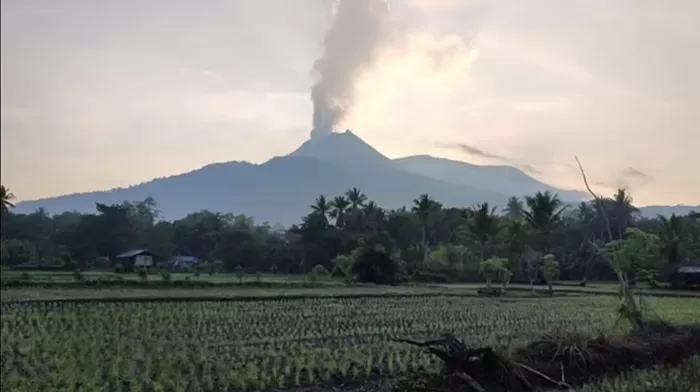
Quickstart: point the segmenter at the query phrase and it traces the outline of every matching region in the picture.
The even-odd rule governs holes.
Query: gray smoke
[[[354,103],[354,85],[359,75],[372,65],[379,48],[388,36],[390,11],[386,0],[340,0],[337,4],[333,23],[324,40],[324,53],[313,65],[319,79],[312,88],[311,95],[314,108],[312,138],[330,134]]]

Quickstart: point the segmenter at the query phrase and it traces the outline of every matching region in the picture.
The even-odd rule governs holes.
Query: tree
[[[16,207],[12,202],[15,198],[14,194],[10,190],[10,189],[5,187],[4,185],[0,185],[0,194],[1,204],[0,208],[3,215],[9,211],[9,209]]]
[[[633,215],[638,212],[637,208],[633,206],[633,199],[626,189],[620,188],[613,196],[612,201],[612,208],[618,232],[618,239],[621,239],[626,230],[633,218]]]
[[[422,231],[421,236],[421,245],[423,249],[423,262],[427,261],[428,239],[428,233],[430,226],[431,218],[441,207],[441,205],[426,194],[423,194],[413,201],[412,211],[416,216],[420,223]]]
[[[245,271],[243,267],[241,265],[237,265],[235,268],[235,273],[239,280],[239,284],[241,284],[243,283],[243,279],[245,275]]]
[[[553,254],[548,254],[543,257],[543,260],[540,268],[543,276],[546,279],[548,287],[548,291],[550,295],[553,293],[553,281],[559,278],[560,271],[560,267],[558,262]]]
[[[661,243],[659,237],[654,234],[645,232],[636,228],[627,228],[624,239],[610,244],[611,250],[617,254],[617,259],[621,269],[635,276],[642,276],[653,282],[654,277],[658,274],[662,264],[659,262],[661,253]]]
[[[323,218],[323,220],[327,222],[327,217],[331,209],[331,204],[329,203],[324,195],[320,195],[316,200],[314,204],[311,205],[312,213],[318,216]]]
[[[492,288],[492,281],[498,277],[499,272],[502,267],[502,259],[496,258],[490,258],[490,259],[482,261],[479,268],[480,272],[486,281],[488,290]]]
[[[518,221],[522,220],[524,210],[524,206],[522,201],[517,196],[513,196],[508,199],[504,212],[507,218],[514,221]]]
[[[660,233],[660,237],[662,252],[666,259],[667,264],[673,264],[678,263],[682,260],[683,230],[683,223],[682,218],[673,214],[670,218],[660,215],[657,217],[662,227]]]
[[[544,254],[548,252],[551,246],[551,238],[553,230],[561,223],[561,215],[565,208],[558,196],[547,191],[543,193],[539,192],[531,197],[526,197],[526,210],[522,212],[525,220],[538,235],[539,243],[536,249]]]
[[[335,219],[335,223],[336,227],[340,228],[344,227],[349,206],[350,206],[350,201],[346,197],[342,196],[337,196],[331,201],[330,210],[330,217]]]
[[[350,205],[353,210],[357,210],[359,208],[364,205],[364,204],[368,197],[359,189],[354,187],[347,191],[345,195],[349,201]]]
[[[354,261],[351,271],[356,278],[358,282],[381,284],[397,284],[401,279],[401,267],[399,262],[391,257],[391,256],[382,246],[369,246],[362,244],[352,253]]]
[[[483,260],[491,256],[494,242],[501,229],[499,222],[499,217],[495,214],[496,208],[490,208],[488,203],[477,204],[477,207],[463,226],[463,232],[470,242],[474,243],[478,246],[480,254],[480,259]]]

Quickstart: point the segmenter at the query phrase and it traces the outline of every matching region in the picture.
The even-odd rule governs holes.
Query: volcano
[[[558,193],[563,200],[574,203],[585,199],[582,193],[561,190],[540,182],[516,168],[505,166],[480,166],[428,156],[415,156],[391,160],[350,131],[313,138],[286,156],[276,157],[264,163],[232,162],[212,164],[190,172],[154,180],[126,188],[62,196],[18,203],[16,212],[32,212],[41,207],[51,214],[68,211],[95,212],[95,203],[118,203],[128,200],[142,200],[150,196],[154,198],[165,219],[177,219],[196,211],[207,210],[224,213],[229,212],[251,216],[257,221],[290,225],[299,222],[301,217],[309,212],[309,206],[321,193],[329,197],[342,194],[352,187],[360,188],[369,198],[385,208],[408,206],[421,194],[428,194],[448,207],[462,207],[484,202],[503,207],[510,196],[524,196],[547,190]]]

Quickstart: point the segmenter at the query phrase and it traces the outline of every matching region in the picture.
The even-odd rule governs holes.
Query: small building
[[[134,268],[149,268],[153,267],[158,256],[151,252],[147,250],[143,249],[135,249],[120,254],[116,256],[116,261],[124,266],[125,269],[130,270]]]
[[[175,270],[186,270],[198,265],[201,261],[197,258],[193,256],[174,256],[168,263],[169,268]]]
[[[671,283],[673,288],[683,288],[700,287],[700,265],[681,265],[674,270],[671,277]]]

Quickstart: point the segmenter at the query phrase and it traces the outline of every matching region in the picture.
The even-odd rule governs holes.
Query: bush
[[[161,277],[164,282],[169,282],[172,280],[172,276],[170,272],[166,271],[165,271],[161,273]]]
[[[339,277],[348,277],[351,273],[352,266],[354,262],[353,257],[349,255],[338,255],[331,261],[334,266],[332,270],[332,276]]]
[[[358,282],[364,283],[387,284],[397,284],[403,279],[402,272],[401,263],[390,256],[382,246],[368,246],[362,245],[353,252],[354,256],[354,261],[351,271],[356,278]]]
[[[27,272],[23,272],[20,279],[23,281],[30,281],[32,279],[30,274]]]
[[[326,267],[320,264],[317,265],[313,267],[311,272],[314,274],[318,277],[326,277],[330,275],[330,273]]]
[[[124,265],[121,263],[116,263],[114,267],[114,272],[117,273],[124,273],[125,271]]]
[[[140,280],[145,281],[148,279],[148,270],[145,268],[139,268],[137,272],[137,274]]]
[[[79,281],[83,281],[85,280],[84,276],[80,270],[79,269],[75,269],[72,274],[74,280]]]

